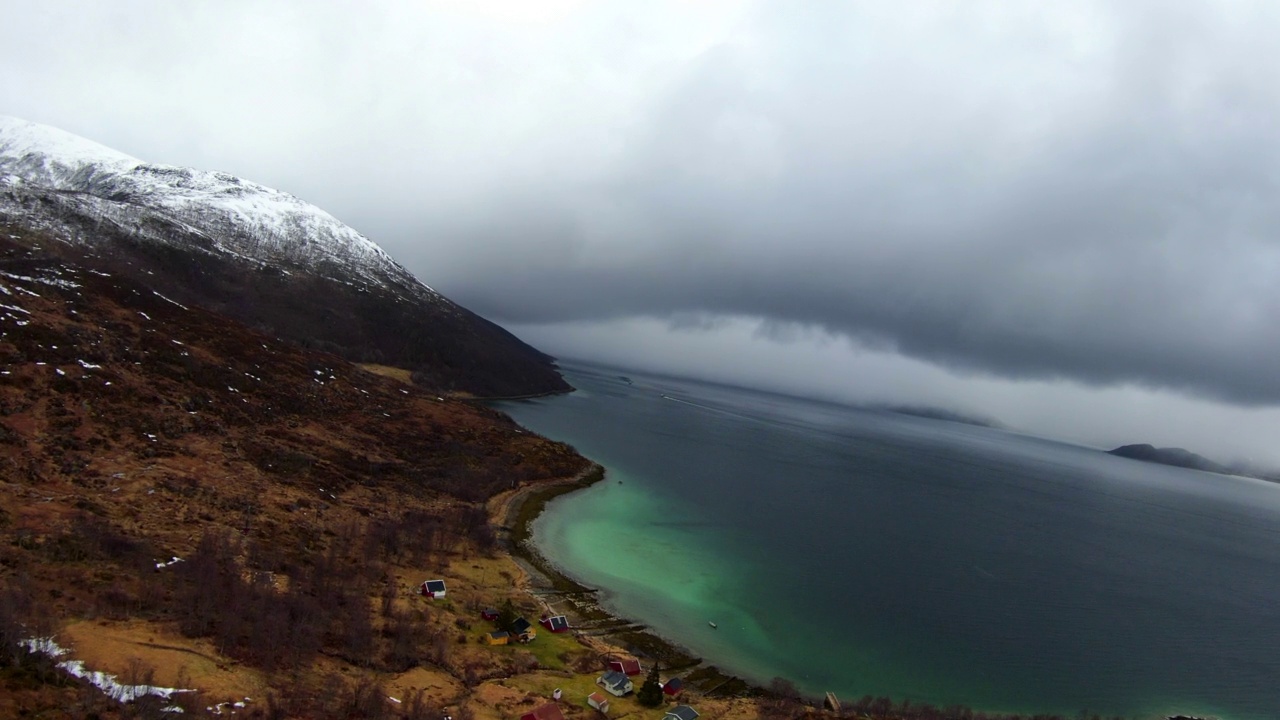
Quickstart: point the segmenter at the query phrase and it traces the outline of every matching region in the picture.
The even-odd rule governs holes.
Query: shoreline
[[[572,388],[568,390],[552,390],[536,393],[516,396],[482,397],[465,394],[450,394],[449,397],[456,401],[479,404],[484,405],[491,402],[516,401],[536,399],[570,394],[576,390]]]
[[[762,698],[771,695],[765,688],[724,672],[681,647],[678,642],[661,636],[642,623],[617,615],[601,606],[598,600],[600,590],[579,583],[543,555],[532,543],[532,525],[551,501],[561,496],[584,489],[605,480],[607,469],[591,460],[590,466],[577,476],[518,488],[491,499],[489,509],[506,551],[528,575],[528,585],[523,591],[548,608],[571,617],[571,624],[578,639],[603,654],[630,655],[660,664],[663,669],[681,675],[689,686],[708,698]]]
[[[680,640],[664,637],[648,626],[602,606],[600,598],[607,591],[577,582],[565,569],[545,557],[533,541],[533,525],[551,501],[605,481],[608,469],[583,455],[589,466],[572,477],[543,479],[492,497],[489,503],[490,514],[503,550],[525,574],[518,590],[554,615],[567,615],[575,638],[601,655],[630,656],[660,664],[664,673],[679,677],[702,698],[735,704],[796,700],[807,717],[843,717],[866,699],[895,701],[890,697],[864,692],[863,697],[839,697],[844,711],[830,709],[821,695],[790,696],[773,690],[762,681],[749,681],[725,672],[680,644]],[[1004,720],[1065,720],[1076,715],[1072,712],[1000,710],[959,705],[970,712]],[[1146,708],[1132,717],[1147,720],[1161,720],[1178,717],[1200,720],[1202,716],[1177,706],[1147,714]],[[933,701],[912,704],[918,711],[921,706],[937,711],[955,704],[945,705]],[[1203,720],[1228,719],[1228,715],[1209,713]]]
[[[581,642],[604,655],[632,656],[651,662],[658,661],[664,672],[682,677],[687,685],[708,700],[777,700],[777,695],[766,687],[722,671],[684,648],[677,641],[661,636],[646,625],[620,616],[602,607],[596,598],[603,591],[577,582],[540,552],[532,542],[532,525],[553,499],[590,487],[605,480],[607,468],[590,459],[588,468],[572,478],[561,478],[521,487],[490,499],[489,510],[504,549],[526,574],[526,582],[520,590],[548,609],[569,616],[574,634]],[[799,700],[807,715],[840,717],[825,706],[824,698],[800,695]],[[1029,720],[1034,717],[1066,718],[1070,715],[972,709],[1012,720]],[[1175,715],[1166,710],[1143,718],[1185,717],[1201,720],[1199,715]],[[1207,720],[1228,716],[1210,715]]]

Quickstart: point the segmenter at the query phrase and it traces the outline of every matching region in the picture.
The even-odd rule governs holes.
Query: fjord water
[[[549,437],[566,441],[609,468],[606,481],[553,502],[535,524],[535,540],[545,555],[572,575],[604,591],[605,603],[725,669],[758,680],[784,676],[812,695],[830,690],[845,698],[869,694],[994,710],[1074,714],[1081,710],[1146,718],[1176,711],[1245,720],[1275,717],[1280,710],[1280,485],[1125,460],[1089,449],[992,429],[796,399],[685,380],[632,375],[588,365],[570,365],[567,374],[578,393],[500,405],[523,425]]]

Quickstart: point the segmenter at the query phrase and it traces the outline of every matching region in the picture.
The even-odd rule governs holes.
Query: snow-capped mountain
[[[53,242],[45,251],[73,255],[103,271],[124,273],[151,284],[167,296],[225,313],[260,329],[362,360],[371,360],[416,369],[422,382],[481,395],[519,395],[568,390],[548,357],[421,283],[373,242],[324,211],[287,193],[224,173],[149,163],[56,128],[0,115],[0,224],[41,233]]]
[[[288,267],[294,266],[348,282],[355,279],[418,291],[418,281],[373,242],[324,211],[289,194],[224,173],[148,163],[64,131],[10,117],[0,116],[0,185],[8,195],[40,194],[40,189],[76,194],[60,199],[61,203],[102,219],[126,225],[139,218],[139,209],[146,209],[146,220],[181,227],[206,240],[201,249]],[[155,239],[163,241],[167,237],[162,231]],[[147,233],[143,225],[136,231]]]

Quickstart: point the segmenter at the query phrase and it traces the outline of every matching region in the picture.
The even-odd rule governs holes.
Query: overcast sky
[[[929,404],[994,417],[1016,428],[1099,446],[1145,441],[1280,465],[1280,147],[1279,2],[1110,1],[820,2],[493,0],[395,3],[46,1],[8,6],[0,33],[0,112],[61,127],[146,160],[228,171],[297,194],[367,234],[429,284],[550,352],[838,399]]]

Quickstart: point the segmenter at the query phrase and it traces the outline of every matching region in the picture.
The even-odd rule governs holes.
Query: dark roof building
[[[669,696],[674,696],[679,694],[683,689],[683,681],[678,677],[668,679],[662,686],[663,693]]]
[[[609,670],[599,677],[596,682],[613,695],[621,697],[632,691],[635,688],[632,682],[625,674],[613,670]]]
[[[687,705],[679,705],[668,711],[662,720],[695,720],[700,716],[693,708]]]
[[[445,597],[446,593],[446,588],[445,581],[441,579],[439,580],[429,580],[422,583],[420,587],[420,594],[431,599],[437,599]]]
[[[512,625],[512,634],[522,642],[531,642],[536,636],[536,631],[533,625],[525,617],[518,617]]]
[[[569,629],[569,625],[566,616],[561,615],[546,618],[540,623],[553,633],[565,632]]]

